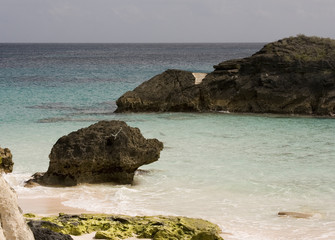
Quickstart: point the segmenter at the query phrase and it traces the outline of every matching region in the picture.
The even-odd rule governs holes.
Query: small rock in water
[[[293,212],[278,212],[278,216],[294,217],[295,218],[309,218],[313,217],[313,214],[309,213],[305,213]]]

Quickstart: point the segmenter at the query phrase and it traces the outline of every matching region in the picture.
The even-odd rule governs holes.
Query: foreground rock
[[[50,160],[48,171],[42,174],[38,173],[34,175],[32,180],[27,183],[36,182],[43,185],[59,185],[72,186],[81,183],[93,183],[112,182],[124,184],[132,183],[135,172],[140,166],[157,161],[163,148],[163,144],[156,139],[145,139],[138,128],[129,127],[124,121],[102,121],[85,128],[81,129],[59,139],[53,147],[49,156]]]
[[[300,114],[330,116],[335,116],[335,40],[313,37],[300,36],[285,39],[265,45],[260,51],[248,58],[226,61],[214,66],[215,70],[204,78],[201,83],[196,84],[195,78],[191,72],[176,70],[169,70],[145,82],[132,91],[126,93],[117,100],[118,107],[116,112],[172,111],[221,111],[257,113]]]
[[[5,180],[2,175],[2,172],[11,172],[13,164],[11,155],[9,149],[0,149],[0,153],[2,158],[6,164],[0,164],[0,240],[34,240],[33,234],[28,227],[23,216],[22,215],[17,202],[17,196],[15,192]]]
[[[73,239],[70,235],[61,233],[55,232],[49,229],[44,227],[45,226],[45,222],[41,221],[30,221],[28,224],[34,235],[35,240],[73,240]],[[48,221],[47,224],[49,224]]]
[[[31,220],[30,224],[41,225],[47,229],[64,234],[79,235],[96,232],[95,237],[97,239],[125,239],[131,237],[145,238],[159,240],[173,239],[194,240],[223,240],[220,236],[221,229],[216,225],[205,220],[182,217],[159,216],[147,217],[134,217],[119,215],[93,215],[89,214],[73,215],[61,214],[57,217],[47,217],[37,220]]]

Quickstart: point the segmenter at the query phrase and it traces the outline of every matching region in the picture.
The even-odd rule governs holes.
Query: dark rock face
[[[70,235],[61,233],[55,232],[47,228],[48,227],[53,224],[45,221],[31,221],[27,223],[29,224],[28,225],[32,231],[34,235],[35,240],[73,240],[73,239]]]
[[[134,91],[127,92],[117,100],[118,109],[115,112],[125,112],[129,111],[133,112],[170,111],[198,111],[199,109],[198,103],[199,101],[197,94],[193,92],[196,91],[194,87],[195,77],[190,72],[179,70],[168,70],[158,75],[137,87]]]
[[[4,149],[0,147],[0,174],[2,170],[3,171],[6,173],[11,173],[13,170],[13,166],[14,164],[12,159],[12,155],[9,149],[8,148],[4,148]]]
[[[49,156],[50,160],[48,171],[43,174],[35,174],[30,182],[36,182],[43,185],[61,185],[72,186],[81,183],[91,183],[112,182],[124,184],[128,184],[133,181],[134,173],[140,166],[157,161],[163,148],[163,144],[156,139],[145,139],[138,128],[129,127],[124,121],[101,121],[86,128],[81,129],[66,136],[61,137],[53,147]]]
[[[314,37],[298,36],[265,45],[260,51],[248,58],[226,61],[214,66],[215,70],[207,75],[200,84],[195,85],[191,73],[178,70],[169,70],[147,81],[132,91],[125,94],[118,99],[117,103],[118,107],[117,112],[164,111],[218,111],[264,113],[322,115],[335,116],[335,40]]]

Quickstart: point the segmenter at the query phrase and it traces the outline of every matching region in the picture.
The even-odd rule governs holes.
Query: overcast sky
[[[267,42],[298,34],[313,35],[335,38],[335,0],[0,0],[0,42]]]

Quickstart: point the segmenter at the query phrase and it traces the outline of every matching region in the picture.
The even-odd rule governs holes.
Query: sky
[[[335,38],[335,0],[0,0],[0,42],[33,42],[42,43],[46,42],[59,43],[127,43],[184,42],[188,43],[197,42],[268,42],[299,34]]]

